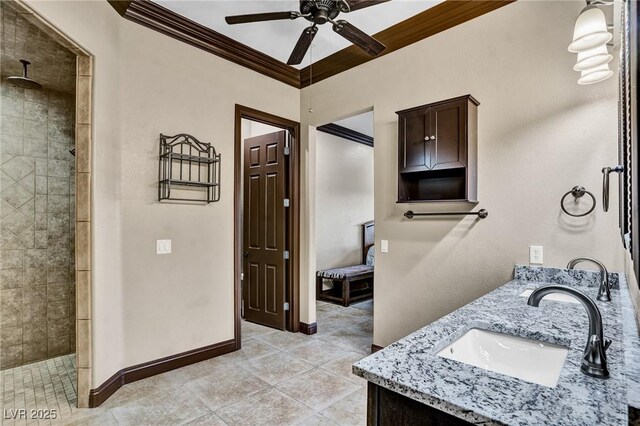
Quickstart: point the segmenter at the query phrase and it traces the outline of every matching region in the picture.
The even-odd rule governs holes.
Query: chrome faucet
[[[596,304],[591,298],[580,291],[570,287],[558,285],[549,285],[540,287],[533,291],[528,300],[528,305],[537,307],[542,299],[547,295],[553,293],[561,293],[569,295],[577,299],[587,311],[589,322],[589,335],[582,362],[581,371],[586,375],[598,378],[607,378],[609,374],[606,357],[606,352],[612,341],[603,339],[603,326],[601,314]]]
[[[566,267],[569,269],[574,269],[575,265],[581,262],[589,262],[593,263],[599,267],[601,275],[601,282],[598,295],[597,300],[611,302],[611,295],[610,291],[609,282],[608,272],[604,264],[597,260],[592,258],[584,257],[580,257],[571,260]]]

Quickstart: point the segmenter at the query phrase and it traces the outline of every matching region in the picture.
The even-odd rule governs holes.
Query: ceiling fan
[[[370,55],[375,56],[379,54],[385,49],[385,45],[348,22],[344,20],[334,20],[341,13],[347,13],[389,1],[390,0],[300,0],[300,11],[259,13],[255,14],[228,16],[225,19],[228,24],[237,24],[278,20],[292,20],[302,17],[313,24],[304,29],[293,50],[287,62],[288,65],[296,65],[301,63],[318,30],[317,26],[330,22],[333,26],[334,31],[360,48]]]

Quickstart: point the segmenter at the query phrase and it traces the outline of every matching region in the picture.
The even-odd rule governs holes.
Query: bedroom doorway
[[[299,328],[298,278],[299,274],[299,201],[298,149],[299,123],[236,104],[235,147],[235,276],[236,316],[235,335],[237,349],[241,346],[241,323],[246,321],[282,330],[297,332]]]
[[[356,354],[370,353],[373,340],[373,304],[375,255],[374,192],[374,152],[373,111],[368,111],[316,127],[316,230],[315,234],[316,272],[316,319],[319,337],[330,336],[333,342],[338,342],[342,348]]]

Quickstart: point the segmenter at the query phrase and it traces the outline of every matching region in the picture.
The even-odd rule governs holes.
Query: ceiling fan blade
[[[237,24],[257,22],[277,20],[285,20],[289,19],[292,20],[297,18],[301,15],[297,12],[269,12],[267,13],[263,13],[243,15],[229,16],[225,17],[227,24]]]
[[[342,20],[334,22],[333,29],[334,31],[360,48],[372,56],[376,56],[382,52],[385,48],[385,45],[380,42],[346,21]]]
[[[313,39],[319,29],[314,25],[304,29],[293,50],[287,63],[289,65],[297,65],[301,63],[308,50],[311,45]]]
[[[343,0],[343,2],[347,4],[348,8],[343,8],[342,12],[349,12],[373,6],[390,1],[391,0]]]

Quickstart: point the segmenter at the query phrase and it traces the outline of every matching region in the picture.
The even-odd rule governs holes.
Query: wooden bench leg
[[[321,296],[323,284],[323,278],[319,276],[317,276],[316,279],[316,300],[321,300]]]
[[[347,307],[349,306],[350,298],[350,284],[349,280],[345,278],[342,282],[342,298],[343,306]]]

